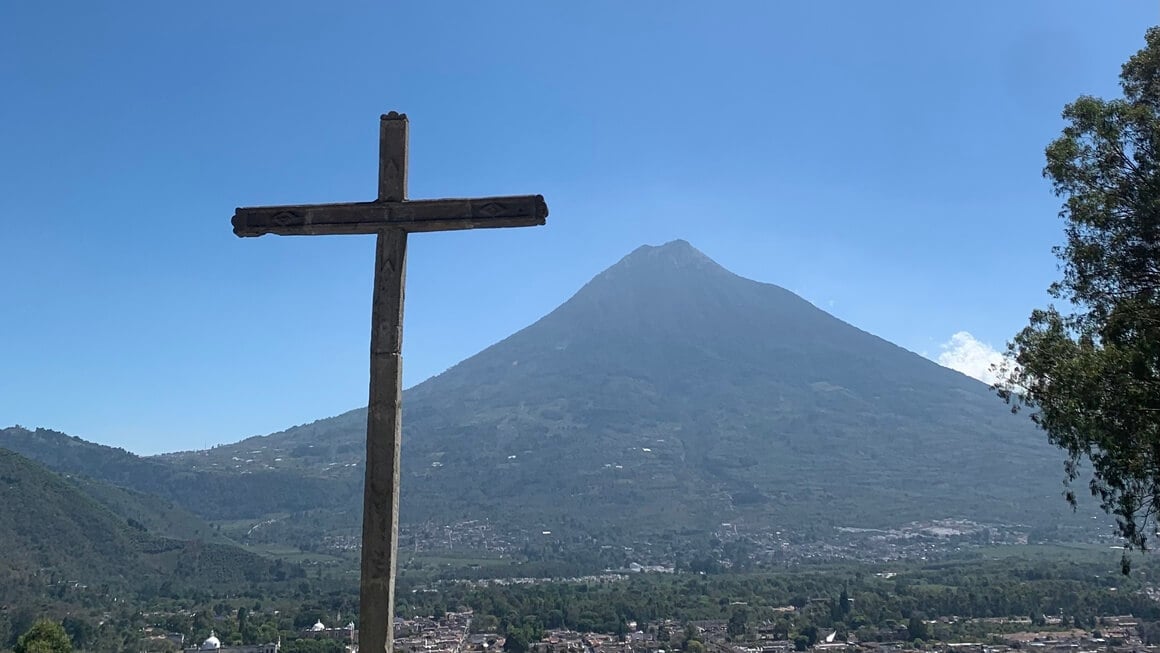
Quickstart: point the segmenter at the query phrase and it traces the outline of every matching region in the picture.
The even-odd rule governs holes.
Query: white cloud
[[[998,376],[990,369],[992,365],[1000,363],[1003,359],[1003,354],[987,344],[978,340],[968,332],[962,331],[956,333],[946,342],[940,345],[941,351],[936,362],[946,367],[953,369],[986,383],[991,384],[998,380]]]

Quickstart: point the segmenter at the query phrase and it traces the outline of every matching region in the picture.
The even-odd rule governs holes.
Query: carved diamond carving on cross
[[[296,213],[289,211],[282,211],[271,217],[271,221],[278,226],[284,227],[294,223],[298,218]]]
[[[486,217],[494,217],[504,212],[505,208],[503,205],[496,202],[490,202],[480,207],[479,212],[482,215]]]

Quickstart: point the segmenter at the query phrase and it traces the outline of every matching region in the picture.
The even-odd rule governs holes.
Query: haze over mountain
[[[888,526],[919,518],[962,517],[985,521],[1051,522],[1070,519],[1060,497],[1061,455],[1022,417],[1011,416],[985,385],[838,320],[785,289],[734,275],[682,240],[657,247],[643,246],[594,278],[571,299],[534,324],[404,393],[403,521],[443,522],[485,517],[533,530],[567,526],[579,530],[634,529],[638,532],[706,527],[727,521],[786,529],[803,525]],[[222,473],[292,471],[314,482],[324,478],[353,489],[361,481],[365,410],[357,411],[207,451],[172,454],[157,459],[187,469]],[[352,529],[357,524],[358,504],[354,502],[317,506]]]

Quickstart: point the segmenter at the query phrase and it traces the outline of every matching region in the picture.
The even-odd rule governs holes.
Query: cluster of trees
[[[1070,456],[1065,471],[1068,482],[1079,480],[1081,463],[1089,462],[1092,475],[1087,489],[1116,520],[1128,548],[1146,548],[1160,512],[1160,27],[1146,32],[1144,47],[1123,65],[1120,77],[1122,97],[1108,100],[1084,95],[1064,108],[1064,133],[1047,147],[1044,173],[1063,202],[1060,213],[1065,225],[1065,244],[1055,249],[1064,275],[1048,291],[1063,304],[1033,311],[1028,325],[1012,340],[996,389],[1015,409],[1026,408],[1050,440]],[[1129,572],[1130,558],[1125,551],[1122,571]]]
[[[211,597],[189,598],[165,598],[94,601],[90,604],[64,601],[28,602],[0,611],[0,651],[11,650],[38,619],[55,618],[70,638],[75,648],[96,653],[110,653],[140,649],[146,629],[183,634],[188,642],[202,642],[212,631],[224,642],[230,644],[256,644],[282,639],[284,650],[294,653],[337,652],[332,643],[297,638],[298,633],[321,619],[329,624],[338,613],[353,620],[358,612],[357,592],[349,583],[332,580],[280,585],[260,591],[242,592],[229,599]]]
[[[14,653],[70,653],[73,649],[71,638],[61,625],[49,620],[38,620],[23,634],[19,637],[14,647]]]
[[[60,622],[42,618],[35,621],[9,644],[14,653],[71,653],[74,649],[98,651],[136,650],[137,638],[132,635],[115,640],[102,640],[95,637],[96,632],[93,626],[86,621],[68,618]],[[211,624],[221,641],[228,644],[237,644],[276,641],[279,637],[278,629],[271,619],[262,619],[256,628],[252,630],[246,607],[232,613],[235,618],[226,620],[216,619],[210,624],[205,613],[199,613],[190,618],[177,615],[169,616],[162,625],[173,632],[198,633],[204,638],[211,632]],[[343,653],[345,647],[343,642],[327,639],[298,638],[289,633],[283,648],[288,653]],[[306,616],[301,613],[296,619],[296,623]],[[136,634],[140,636],[140,626],[136,626]],[[1,643],[0,648],[9,648]]]
[[[855,566],[756,575],[642,575],[616,582],[558,583],[477,586],[464,583],[438,583],[431,592],[401,592],[400,614],[407,616],[437,614],[448,609],[467,608],[474,610],[477,631],[515,635],[513,646],[536,640],[544,629],[559,628],[624,634],[626,622],[655,623],[671,618],[682,622],[712,619],[726,620],[729,636],[743,638],[761,623],[780,636],[813,645],[820,631],[856,634],[862,640],[943,639],[979,636],[982,626],[962,621],[970,618],[1049,615],[1066,617],[1066,623],[1094,628],[1096,616],[1131,613],[1146,619],[1160,619],[1160,607],[1138,591],[1142,579],[1124,579],[1097,554],[1087,561],[1045,559],[1034,563],[1020,559],[947,563],[898,568],[898,575],[885,579]],[[926,624],[927,618],[959,616],[958,622]],[[794,612],[776,612],[774,608],[794,606]],[[674,633],[674,647],[681,643],[681,633]],[[1155,570],[1145,566],[1144,574]]]

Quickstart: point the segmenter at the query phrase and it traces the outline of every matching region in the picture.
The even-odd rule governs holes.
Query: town
[[[750,625],[738,619],[682,621],[668,619],[642,624],[630,620],[619,633],[580,632],[568,629],[548,629],[535,641],[522,641],[519,635],[505,636],[495,632],[479,632],[473,627],[472,612],[464,611],[429,617],[396,620],[394,650],[403,653],[667,653],[679,651],[693,653],[785,653],[805,651],[820,653],[897,653],[937,651],[947,653],[1009,653],[1014,651],[1044,653],[1140,653],[1160,650],[1154,639],[1156,632],[1145,633],[1137,619],[1130,615],[1099,616],[1093,629],[1070,627],[1059,617],[1047,617],[1039,624],[1028,618],[995,618],[974,620],[978,625],[994,627],[996,631],[979,641],[955,641],[925,640],[914,635],[924,634],[931,638],[938,629],[957,621],[952,617],[906,624],[879,632],[882,640],[860,641],[856,636],[812,630],[791,640],[777,619]],[[321,641],[337,643],[330,650],[358,653],[358,632],[353,623],[340,627],[326,627],[321,620],[299,632],[296,641]],[[226,646],[213,633],[204,641],[185,650],[216,650],[222,653],[281,653],[285,647],[280,640],[266,645]],[[160,633],[149,627],[144,641],[149,650],[172,651],[185,644],[185,637],[175,633]],[[793,606],[778,609],[786,615],[795,611]]]

